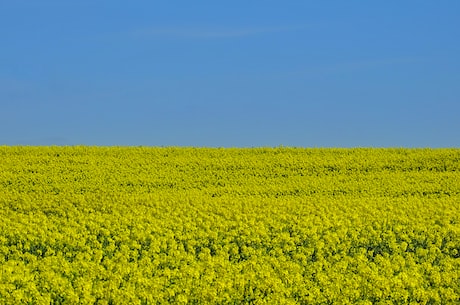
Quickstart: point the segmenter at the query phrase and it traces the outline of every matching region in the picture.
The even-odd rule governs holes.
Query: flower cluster
[[[355,304],[452,304],[460,302],[460,149],[365,149],[248,148],[108,147],[5,147],[0,147],[0,304]]]

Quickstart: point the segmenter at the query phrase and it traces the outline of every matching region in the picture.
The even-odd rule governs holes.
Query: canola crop
[[[378,149],[374,148],[334,149],[276,147],[270,148],[86,147],[4,147],[0,148],[0,304],[460,304],[460,149]]]

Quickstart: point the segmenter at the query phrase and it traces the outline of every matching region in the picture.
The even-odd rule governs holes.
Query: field
[[[460,149],[357,149],[255,148],[97,147],[0,147],[0,304],[364,304],[460,304]]]

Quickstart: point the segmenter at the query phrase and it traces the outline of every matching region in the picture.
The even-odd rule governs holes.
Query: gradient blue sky
[[[4,0],[0,2],[0,145],[115,145],[244,147],[263,146],[344,147],[460,147],[460,1],[218,1],[111,1],[97,0],[61,1]]]

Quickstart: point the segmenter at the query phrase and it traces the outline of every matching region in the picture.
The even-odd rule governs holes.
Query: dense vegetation
[[[265,304],[460,304],[460,149],[342,149],[254,148],[250,149],[85,147],[5,147],[0,148],[0,303],[11,304]]]

